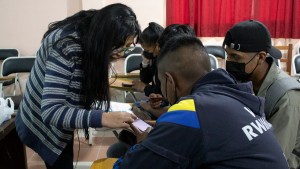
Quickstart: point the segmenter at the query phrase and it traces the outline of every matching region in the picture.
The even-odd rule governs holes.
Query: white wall
[[[142,30],[147,27],[149,22],[155,22],[165,27],[166,19],[165,21],[166,15],[166,0],[83,0],[82,3],[83,9],[85,10],[93,8],[94,9],[99,9],[110,4],[117,3],[121,3],[125,4],[133,9],[133,10],[137,16],[137,19],[139,22]]]
[[[25,0],[27,1],[19,0],[0,0],[0,24],[1,22],[0,31],[0,48],[19,48],[21,55],[34,55],[40,44],[43,35],[47,29],[48,24],[51,22],[63,19],[67,16],[67,6],[66,0]]]
[[[19,0],[0,0],[0,48],[18,48],[22,55],[34,55],[40,44],[43,35],[47,29],[48,24],[54,21],[61,20],[83,9],[85,10],[93,8],[94,9],[99,9],[107,5],[114,3],[123,3],[131,7],[136,14],[142,29],[143,29],[147,26],[149,22],[156,22],[165,27],[166,19],[166,0],[25,0],[27,1]],[[278,45],[292,43],[294,44],[294,49],[293,54],[295,54],[297,49],[300,45],[300,39],[276,39],[274,44]],[[223,41],[223,38],[201,38],[201,39],[205,45],[221,45]]]

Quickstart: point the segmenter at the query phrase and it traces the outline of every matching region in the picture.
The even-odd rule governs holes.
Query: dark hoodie
[[[157,124],[144,141],[134,146],[126,153],[125,157],[118,160],[115,164],[114,168],[147,169],[173,169],[177,168],[184,169],[214,168],[219,169],[284,169],[288,168],[284,155],[273,134],[271,125],[264,119],[263,106],[264,100],[253,95],[251,83],[238,84],[229,76],[227,72],[221,69],[218,69],[208,74],[196,83],[190,95],[182,98],[157,120]]]

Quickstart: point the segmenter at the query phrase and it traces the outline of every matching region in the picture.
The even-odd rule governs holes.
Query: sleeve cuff
[[[92,127],[94,128],[99,127],[97,128],[102,127],[102,117],[103,111],[99,110],[92,110],[90,116],[90,120],[89,118],[90,126],[88,127]]]

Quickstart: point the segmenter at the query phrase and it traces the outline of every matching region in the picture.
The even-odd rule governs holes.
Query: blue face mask
[[[255,68],[253,69],[251,73],[249,73],[245,72],[245,68],[247,64],[251,62],[258,53],[257,54],[253,56],[251,60],[247,63],[241,63],[230,61],[226,61],[226,71],[228,72],[235,77],[237,81],[242,82],[246,82],[250,80],[250,78],[257,67],[258,66],[258,62]]]
[[[143,56],[147,59],[151,60],[155,58],[153,54],[154,53],[146,52],[148,51],[143,51]]]

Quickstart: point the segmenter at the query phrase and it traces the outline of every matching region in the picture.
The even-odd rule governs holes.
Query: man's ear
[[[166,80],[168,83],[173,85],[174,83],[175,82],[173,77],[172,74],[168,73],[170,72],[165,72]]]
[[[261,64],[265,62],[267,55],[268,54],[264,51],[260,51],[262,52],[259,52],[258,57],[259,55],[259,64]]]

